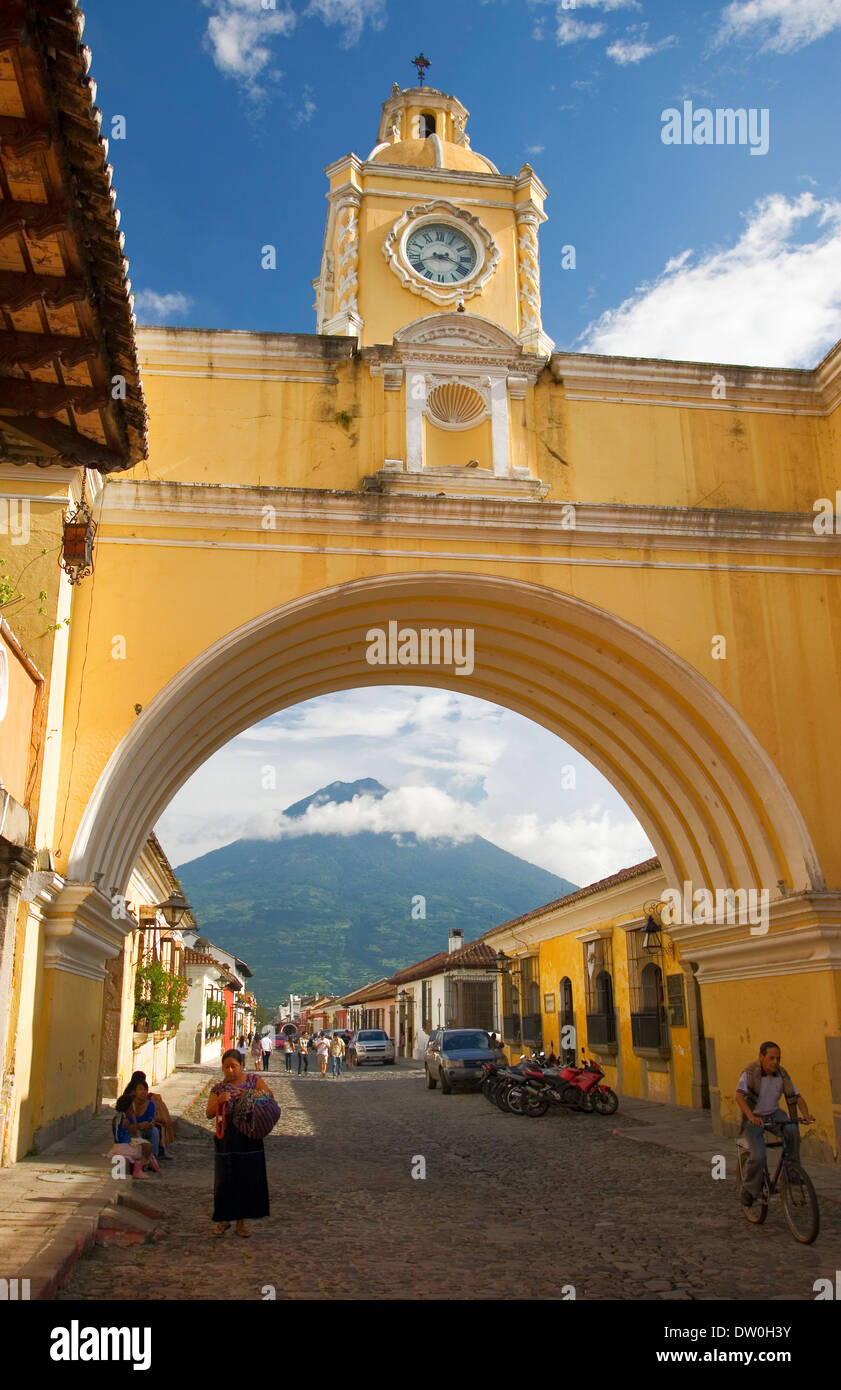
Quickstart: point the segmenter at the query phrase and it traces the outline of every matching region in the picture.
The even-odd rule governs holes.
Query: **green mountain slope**
[[[177,871],[203,935],[241,956],[254,970],[254,989],[260,1002],[270,1007],[289,994],[328,989],[337,994],[412,964],[446,947],[449,927],[461,927],[468,941],[488,928],[574,890],[575,885],[509,854],[478,836],[464,843],[418,841],[415,836],[363,832],[353,835],[313,835],[281,840],[240,840],[179,867]],[[355,794],[381,795],[386,790],[368,778],[358,783],[332,785],[290,808],[286,815],[303,816],[309,803],[349,800]],[[426,897],[426,919],[412,919],[412,900],[417,894]]]

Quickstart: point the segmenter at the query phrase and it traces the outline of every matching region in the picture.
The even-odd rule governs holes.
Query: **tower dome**
[[[377,144],[368,157],[369,162],[400,166],[497,174],[499,170],[490,159],[472,150],[466,128],[469,112],[456,97],[425,86],[402,89],[395,83],[390,97],[383,104]]]

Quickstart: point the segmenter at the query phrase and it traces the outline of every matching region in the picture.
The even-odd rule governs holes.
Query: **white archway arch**
[[[241,626],[194,659],[158,693],[114,751],[101,774],[76,833],[67,868],[68,879],[123,891],[147,835],[180,787],[203,762],[238,733],[283,708],[326,693],[372,684],[417,684],[463,690],[530,717],[575,747],[610,780],[646,829],[669,881],[709,887],[767,887],[775,895],[824,887],[817,858],[802,817],[781,776],[740,716],[698,672],[647,634],[602,609],[536,585],[489,576],[441,572],[362,579],[294,601]],[[409,626],[472,627],[475,632],[475,671],[467,679],[443,668],[371,667],[365,662],[366,632],[392,619]]]

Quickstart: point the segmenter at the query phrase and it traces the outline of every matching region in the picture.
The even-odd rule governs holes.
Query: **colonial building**
[[[759,1036],[778,1036],[794,1074],[807,1076],[819,1143],[837,1156],[841,1132],[841,850],[833,814],[841,772],[836,638],[841,537],[814,526],[816,504],[838,488],[841,345],[808,371],[602,357],[556,350],[543,325],[537,243],[547,192],[529,164],[509,175],[470,146],[467,110],[456,97],[418,85],[386,97],[368,155],[344,154],[327,168],[328,204],[313,334],[147,329],[137,335],[150,419],[149,459],[141,471],[144,420],[124,266],[74,4],[19,0],[20,26],[3,28],[9,200],[3,199],[8,393],[0,402],[0,498],[28,500],[34,535],[19,549],[35,591],[47,590],[48,637],[31,607],[15,619],[15,636],[43,682],[44,732],[37,815],[13,833],[0,979],[18,1009],[3,1051],[6,1093],[27,1097],[11,1156],[64,1131],[96,1106],[106,970],[130,929],[111,916],[162,810],[199,764],[238,733],[280,709],[330,691],[406,682],[466,691],[517,711],[556,733],[605,774],[640,821],[656,851],[664,884],[690,906],[667,933],[697,981],[705,1037],[714,1039],[717,1076],[708,1075],[716,1127],[732,1122],[726,1081]],[[520,1031],[546,1025],[545,998],[575,973],[543,976],[540,949],[519,963]],[[695,895],[762,895],[766,927],[694,913]],[[632,1038],[627,1071],[654,1094],[665,1058],[638,1057]],[[92,558],[96,581],[73,584],[40,554],[46,535],[78,578]],[[629,1016],[632,988],[650,1001],[653,975],[628,957]],[[64,512],[84,500],[99,528],[91,555],[89,525],[68,522]],[[30,909],[15,906],[21,878],[44,873]],[[396,1030],[397,993],[367,1001]],[[605,975],[597,922],[586,974]],[[62,112],[53,143],[42,137],[46,109]],[[594,1019],[609,1012],[604,994],[584,1010]],[[103,389],[125,380],[124,400]],[[670,1034],[677,1057],[677,999]]]

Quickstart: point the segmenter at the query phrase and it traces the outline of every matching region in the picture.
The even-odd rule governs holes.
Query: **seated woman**
[[[213,1087],[207,1101],[206,1114],[208,1118],[217,1117],[217,1134],[214,1138],[215,1157],[214,1204],[212,1218],[216,1237],[223,1235],[232,1221],[236,1221],[236,1235],[247,1238],[250,1234],[245,1225],[246,1220],[260,1219],[269,1215],[269,1197],[263,1140],[251,1138],[240,1132],[228,1118],[229,1103],[247,1088],[273,1095],[264,1079],[255,1072],[245,1073],[238,1050],[230,1048],[222,1057],[224,1080]]]
[[[155,1159],[151,1142],[141,1136],[132,1116],[132,1097],[124,1093],[115,1104],[119,1119],[114,1130],[115,1141],[107,1155],[126,1158],[131,1165],[131,1176],[136,1179],[148,1178],[143,1169],[147,1163],[157,1171],[161,1171]]]
[[[166,1104],[158,1093],[150,1092],[150,1097],[155,1107],[155,1123],[160,1132],[159,1148],[156,1157],[165,1161],[171,1161],[172,1156],[167,1152],[168,1147],[174,1142],[175,1136],[174,1125]],[[138,1083],[147,1083],[146,1073],[137,1070],[132,1076],[126,1088],[125,1095],[134,1089]]]
[[[151,1100],[146,1082],[138,1082],[132,1089],[128,1088],[123,1096],[131,1102],[125,1114],[125,1127],[133,1138],[143,1139],[151,1145],[155,1160],[157,1160],[161,1137],[160,1128],[155,1119],[155,1103]]]

